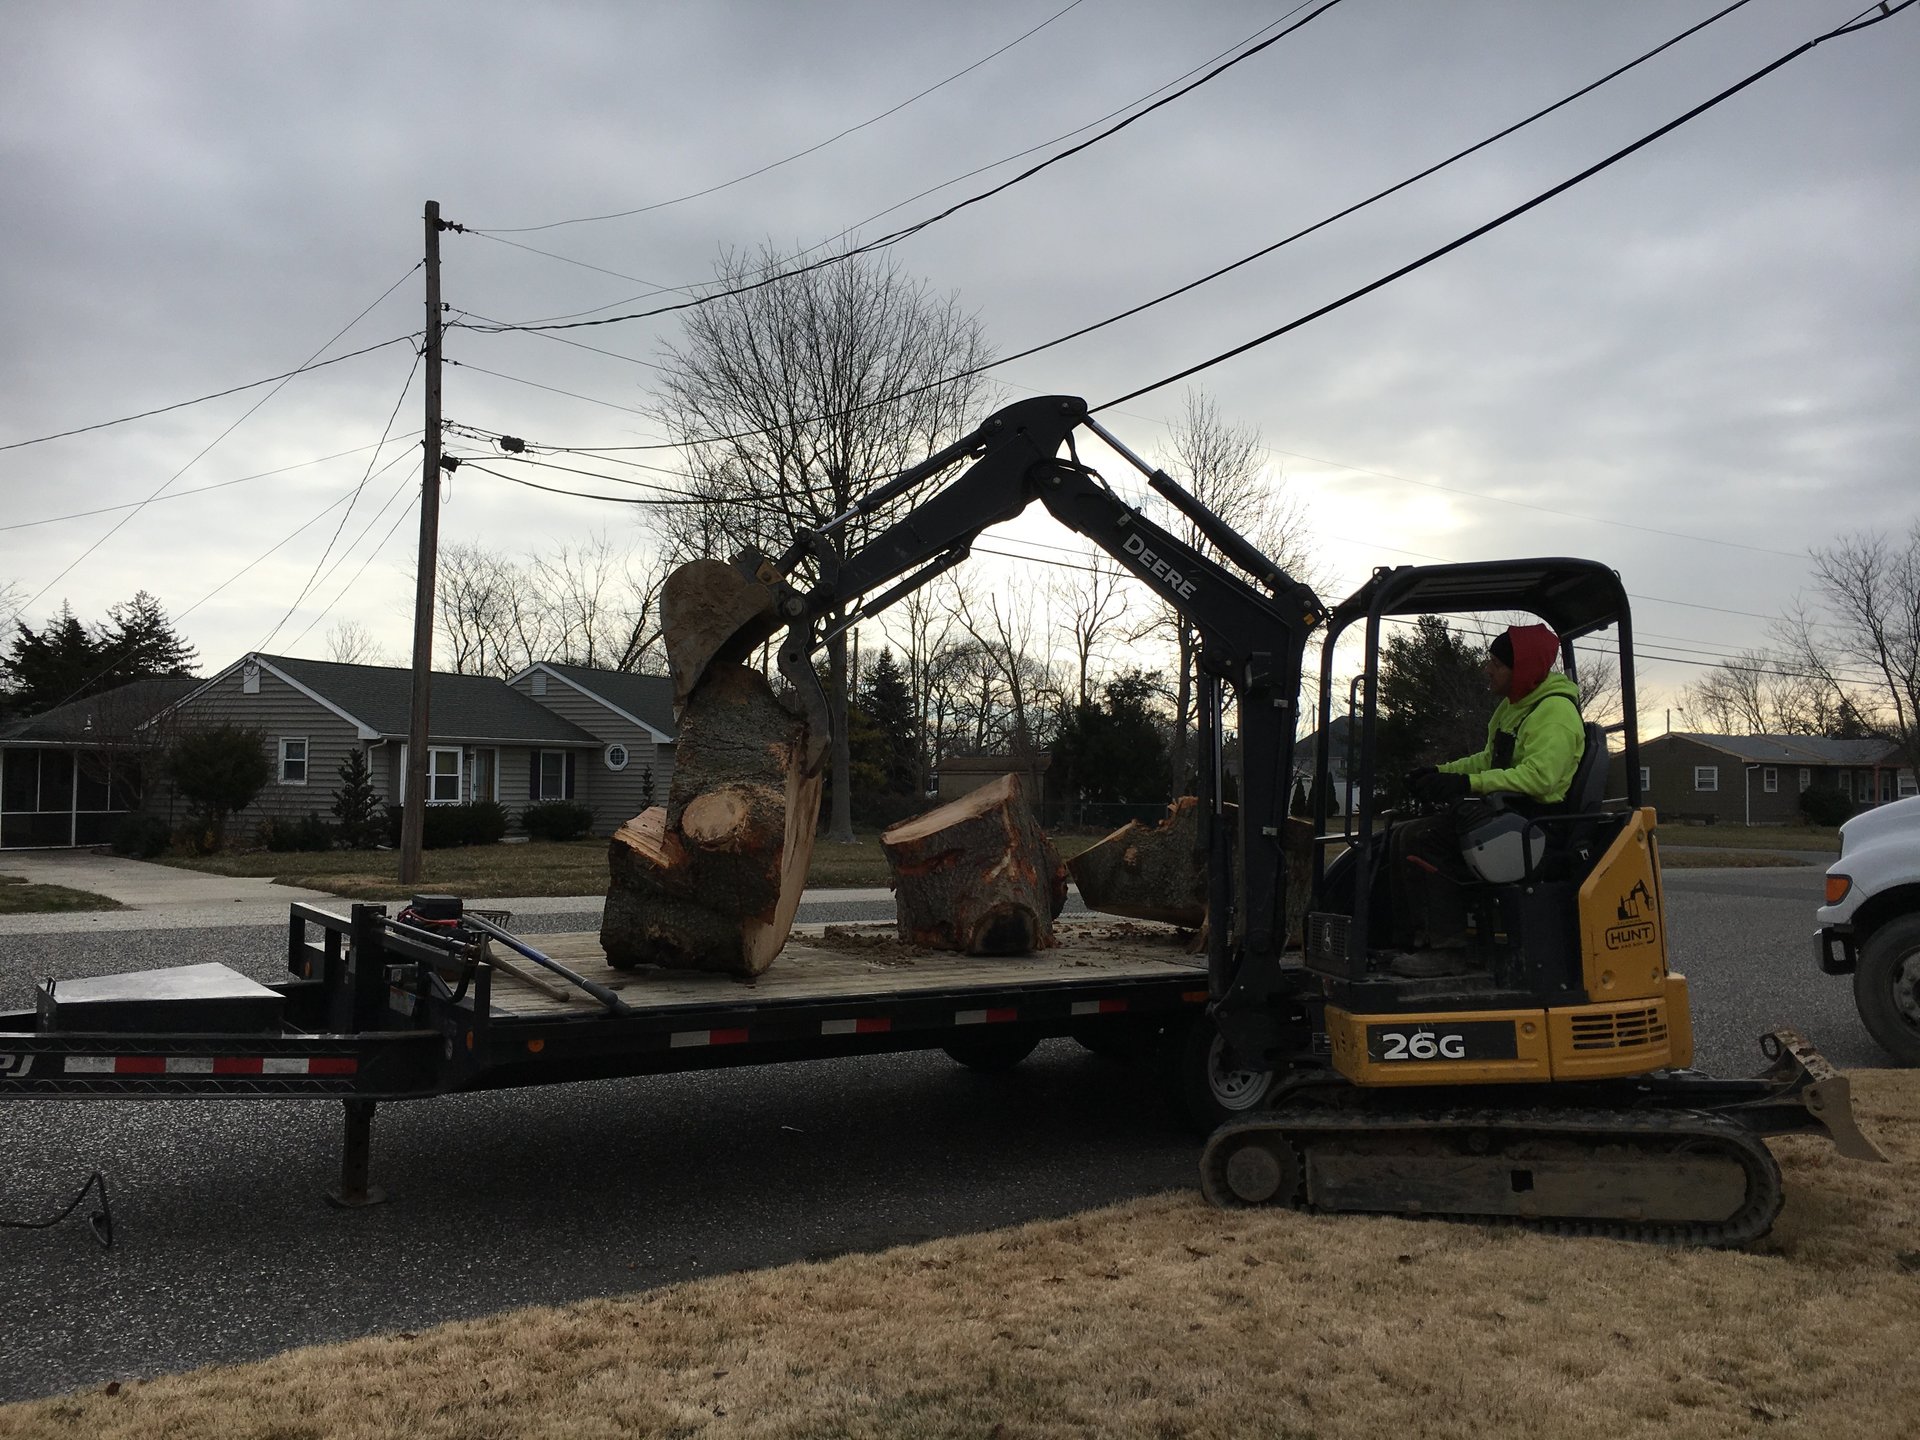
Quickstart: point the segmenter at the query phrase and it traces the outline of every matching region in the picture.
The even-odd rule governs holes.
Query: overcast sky
[[[1123,110],[1274,25],[1289,3],[1025,0],[655,4],[68,3],[0,7],[0,180],[5,196],[0,446],[191,399],[419,330],[423,202],[478,232],[444,237],[444,297],[456,311],[514,321],[591,310],[706,279],[723,247],[806,247],[853,226],[868,239],[1010,176],[1009,158]],[[1920,8],[1806,55],[1613,168],[1420,272],[1196,378],[1228,419],[1260,429],[1274,478],[1304,501],[1333,596],[1381,564],[1562,552],[1605,560],[1635,596],[1650,709],[1698,672],[1654,654],[1706,660],[1754,645],[1807,582],[1806,548],[1864,528],[1903,530],[1920,509],[1916,274],[1920,272]],[[1564,96],[1716,11],[1718,3],[1342,3],[1300,31],[1094,147],[892,249],[900,266],[975,310],[1005,355],[1123,310],[1323,218]],[[410,345],[396,344],[286,383],[0,454],[0,526],[162,497],[103,540],[127,509],[0,531],[0,578],[37,626],[64,600],[89,621],[142,587],[159,596],[212,669],[261,643],[306,585],[397,404],[394,432],[333,551],[348,557],[275,635],[271,651],[321,655],[334,622],[357,619],[404,657],[422,396]],[[1583,169],[1859,11],[1864,0],[1755,0],[1630,75],[1417,186],[1149,314],[993,371],[997,399],[1070,392],[1099,404],[1236,346],[1398,268]],[[644,410],[670,319],[572,333],[620,359],[525,335],[450,334],[447,418],[552,444],[628,445],[660,438]],[[442,536],[524,551],[636,523],[632,510],[523,490],[467,471],[452,482]],[[1174,384],[1102,415],[1134,450],[1161,453],[1186,387]],[[644,208],[643,214],[522,233],[502,231]]]

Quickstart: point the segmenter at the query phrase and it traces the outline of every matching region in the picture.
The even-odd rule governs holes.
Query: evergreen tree
[[[889,649],[884,648],[867,668],[857,702],[880,735],[880,753],[878,757],[882,793],[893,795],[913,795],[917,784],[919,741],[913,698],[905,676]]]
[[[64,601],[58,614],[37,633],[24,622],[16,622],[16,635],[1,666],[11,698],[11,708],[21,714],[33,715],[105,686],[100,674],[106,663],[100,641],[91,636]]]
[[[1157,711],[1158,677],[1135,669],[1107,682],[1100,702],[1075,705],[1066,716],[1053,747],[1055,764],[1068,795],[1088,803],[1145,803],[1163,798],[1167,749],[1162,718]]]
[[[141,589],[129,602],[109,608],[107,625],[97,634],[106,660],[114,666],[107,683],[113,684],[148,676],[191,676],[195,671],[199,653],[178,634],[157,598]]]
[[[380,842],[386,827],[365,751],[356,748],[350,752],[337,770],[341,785],[331,793],[331,811],[340,822],[338,829],[340,841],[348,849],[372,849]]]

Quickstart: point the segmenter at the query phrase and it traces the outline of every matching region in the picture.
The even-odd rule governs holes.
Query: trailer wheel
[[[1037,1047],[1038,1037],[1029,1032],[1009,1030],[954,1038],[941,1046],[945,1053],[958,1064],[982,1073],[997,1073],[1009,1070],[1021,1062]]]
[[[1225,1045],[1210,1017],[1201,1015],[1171,1034],[1166,1056],[1170,1066],[1169,1091],[1179,1115],[1194,1132],[1206,1136],[1228,1120],[1261,1107],[1271,1095],[1279,1078],[1275,1071],[1234,1069],[1227,1062]]]
[[[1854,976],[1854,993],[1857,1008],[1872,1038],[1903,1065],[1920,1065],[1920,913],[1892,919],[1875,930],[1862,947]]]

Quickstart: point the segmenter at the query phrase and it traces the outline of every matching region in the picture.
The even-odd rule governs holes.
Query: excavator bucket
[[[701,558],[678,567],[663,583],[660,600],[663,638],[674,688],[674,705],[677,714],[713,662],[742,660],[781,626],[774,596],[768,585],[725,562]]]

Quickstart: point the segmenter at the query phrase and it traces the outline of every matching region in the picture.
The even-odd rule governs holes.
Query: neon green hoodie
[[[1553,804],[1565,798],[1582,755],[1586,738],[1575,683],[1564,674],[1547,673],[1557,647],[1551,632],[1541,625],[1510,630],[1515,650],[1514,680],[1508,698],[1502,700],[1489,722],[1487,747],[1480,753],[1438,766],[1442,772],[1469,775],[1473,794],[1518,793],[1540,803]]]

